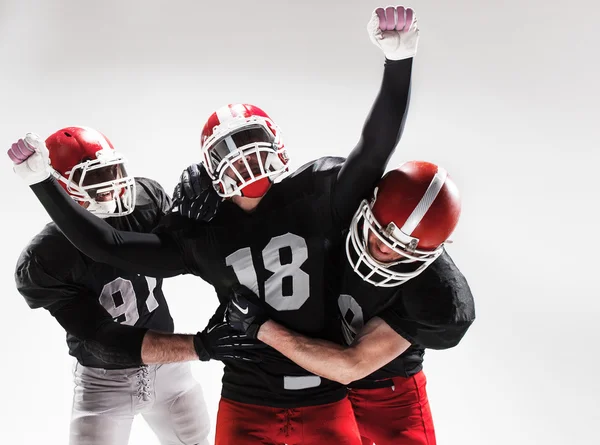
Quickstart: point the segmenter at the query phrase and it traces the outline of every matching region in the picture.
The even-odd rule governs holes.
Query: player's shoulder
[[[77,250],[64,235],[53,222],[50,222],[37,234],[28,242],[22,252],[24,254],[34,254],[42,256],[46,256],[51,255],[55,256],[64,252],[77,251]]]
[[[143,177],[135,177],[134,180],[138,186],[140,186],[146,191],[150,193],[154,192],[165,193],[164,188],[155,180],[149,178]]]
[[[338,157],[323,157],[307,163],[302,166],[289,175],[278,184],[279,188],[289,194],[298,193],[319,193],[331,189],[345,160],[344,158]]]
[[[136,177],[134,178],[136,185],[136,206],[143,206],[160,205],[161,201],[168,195],[162,186],[155,180],[143,177]]]
[[[34,268],[40,268],[46,271],[51,271],[58,275],[64,275],[73,271],[83,261],[83,254],[77,250],[58,228],[55,224],[51,222],[44,227],[40,232],[31,239],[21,252],[17,261],[16,268],[17,273],[22,270]]]
[[[331,175],[336,175],[340,170],[346,158],[340,157],[328,156],[326,157],[322,157],[307,163],[303,165],[288,176],[288,179],[293,180],[298,178],[315,177],[319,177]]]
[[[148,178],[140,177],[135,177],[135,186],[136,197],[135,202],[135,208],[131,214],[122,217],[106,218],[107,223],[120,230],[133,231],[147,233],[152,231],[159,223],[162,217],[167,214],[171,206],[170,199],[160,184],[156,181]]]
[[[474,309],[473,296],[469,285],[465,277],[456,265],[448,253],[445,251],[426,269],[421,274],[405,283],[401,288],[403,304],[413,312],[416,311],[430,318],[438,320],[449,318],[456,318],[458,312],[462,313],[460,318],[474,318]]]
[[[31,308],[38,308],[43,307],[49,309],[67,298],[71,297],[75,289],[87,273],[89,263],[85,260],[83,255],[75,248],[53,223],[50,223],[28,243],[19,256],[14,273],[14,282],[17,290]]]
[[[462,291],[470,291],[466,278],[462,273],[446,250],[444,249],[442,253],[422,274],[421,281],[431,281],[438,284],[441,287],[447,287],[451,289],[456,293],[460,293]]]

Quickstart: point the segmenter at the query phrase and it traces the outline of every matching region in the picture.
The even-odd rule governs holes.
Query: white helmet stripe
[[[232,118],[232,114],[229,106],[226,106],[219,108],[216,112],[219,123],[222,124]]]
[[[447,176],[447,172],[444,168],[439,167],[424,195],[404,224],[400,230],[405,234],[411,235],[427,212],[430,208],[443,186]]]

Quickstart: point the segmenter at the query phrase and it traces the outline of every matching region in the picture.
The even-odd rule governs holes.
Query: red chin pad
[[[258,198],[264,196],[270,187],[270,182],[269,178],[263,178],[255,182],[244,187],[241,191],[243,197],[254,198]]]

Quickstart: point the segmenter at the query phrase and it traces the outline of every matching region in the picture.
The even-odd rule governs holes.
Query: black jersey
[[[162,289],[162,280],[120,270],[106,264],[95,262],[77,250],[59,230],[54,223],[50,223],[28,244],[18,259],[15,275],[17,288],[31,308],[45,308],[58,319],[66,330],[69,353],[85,366],[113,369],[120,366],[104,363],[92,355],[84,348],[83,341],[94,335],[92,328],[107,321],[173,333],[173,322]],[[126,216],[105,219],[112,226],[123,231],[150,232],[169,210],[170,200],[157,182],[143,178],[136,178],[136,206],[134,211]]]
[[[421,370],[425,348],[444,349],[456,346],[475,319],[474,301],[467,281],[446,251],[418,276],[397,287],[376,287],[366,282],[354,272],[345,257],[342,262],[345,266],[338,306],[343,336],[347,344],[351,344],[356,335],[371,318],[378,316],[400,335],[412,344],[402,355],[360,381],[351,383],[349,387],[369,387],[372,382],[398,376],[408,377],[415,374]]]
[[[326,158],[310,163],[271,187],[253,212],[247,214],[229,200],[223,203],[217,216],[209,223],[192,221],[175,214],[169,215],[160,229],[153,235],[116,231],[63,197],[64,193],[53,178],[31,187],[54,221],[76,246],[93,258],[127,270],[152,276],[165,277],[188,273],[199,276],[212,285],[220,296],[228,296],[232,285],[240,283],[253,290],[272,318],[287,327],[305,334],[328,339],[327,332],[339,283],[332,282],[328,269],[337,262],[342,235],[362,199],[368,196],[381,176],[402,132],[408,105],[412,59],[386,62],[381,90],[367,119],[359,142],[347,158]],[[341,385],[312,375],[290,361],[275,363],[268,360],[260,364],[227,361],[223,383],[223,396],[240,402],[285,407],[295,407],[332,402],[343,397],[346,391]]]
[[[304,166],[280,182],[274,185],[252,213],[246,213],[230,201],[225,201],[210,224],[196,222],[176,214],[170,215],[156,233],[177,245],[185,262],[186,272],[200,276],[215,287],[217,294],[226,298],[234,284],[241,283],[254,292],[271,318],[289,328],[310,336],[329,339],[327,331],[335,309],[331,303],[336,292],[338,283],[328,280],[330,275],[328,269],[339,255],[339,248],[342,238],[341,222],[334,213],[331,204],[333,187],[344,162],[344,158],[323,158]],[[267,402],[273,406],[291,406],[314,405],[339,400],[345,395],[345,389],[338,383],[312,375],[291,361],[277,354],[271,353],[259,364],[226,360],[222,396],[245,403]]]

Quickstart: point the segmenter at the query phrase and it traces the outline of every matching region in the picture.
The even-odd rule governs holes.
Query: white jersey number
[[[300,268],[308,258],[308,250],[306,242],[302,237],[291,233],[282,235],[272,238],[262,251],[262,257],[265,269],[273,274],[264,282],[265,301],[276,310],[281,311],[297,310],[307,301],[310,295],[310,276]],[[232,267],[240,283],[252,290],[256,295],[260,294],[256,270],[253,262],[250,247],[237,250],[226,258],[226,264]],[[291,251],[291,260],[284,263],[281,252],[285,249]],[[284,294],[284,285],[286,281],[290,283],[292,291],[289,295]]]
[[[129,280],[119,277],[103,286],[99,299],[100,303],[114,319],[122,324],[133,326],[139,319],[139,314],[136,294],[132,282]],[[148,287],[149,294],[146,300],[146,304],[149,312],[153,312],[159,305],[154,294],[157,282],[156,278],[145,277]]]
[[[349,346],[353,342],[357,334],[364,326],[364,317],[362,308],[358,303],[351,295],[341,294],[338,299],[338,306],[342,320],[342,331],[346,342]]]

